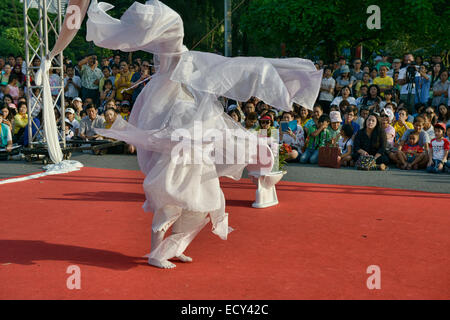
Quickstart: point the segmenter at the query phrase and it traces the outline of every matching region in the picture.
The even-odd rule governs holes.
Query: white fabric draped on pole
[[[49,79],[49,71],[53,58],[65,49],[75,36],[86,13],[87,8],[89,4],[89,0],[71,0],[68,5],[68,9],[58,38],[52,51],[41,63],[40,69],[36,75],[36,85],[43,85],[43,118],[44,134],[47,144],[48,151],[50,159],[56,165],[47,167],[47,170],[60,172],[62,173],[72,171],[69,169],[78,170],[81,165],[79,162],[70,161],[63,163],[63,154],[60,146],[56,121],[53,108],[53,104]]]

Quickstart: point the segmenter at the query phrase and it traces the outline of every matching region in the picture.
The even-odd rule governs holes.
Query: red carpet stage
[[[195,261],[190,264],[178,263],[174,270],[162,270],[148,265],[144,256],[150,249],[150,232],[152,215],[143,212],[142,173],[134,171],[82,168],[81,171],[0,186],[2,197],[0,220],[0,299],[270,299],[450,299],[450,258],[449,213],[450,195],[369,187],[343,186],[282,182],[277,187],[280,205],[264,209],[250,208],[257,188],[247,180],[235,181],[228,179],[221,180],[233,229],[226,242],[212,234],[210,225],[204,228],[186,251]],[[368,290],[366,283],[370,275],[366,271],[370,265],[380,266],[381,274],[381,290]],[[68,290],[66,284],[68,278],[67,267],[77,265],[81,272],[81,289]]]

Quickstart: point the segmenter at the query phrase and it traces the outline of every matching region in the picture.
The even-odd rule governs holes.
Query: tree
[[[280,43],[285,42],[291,55],[310,56],[319,55],[330,60],[335,60],[343,47],[352,48],[362,43],[368,50],[377,50],[399,39],[407,42],[407,47],[412,51],[421,47],[439,46],[447,49],[449,45],[449,24],[448,20],[449,8],[445,0],[417,0],[412,3],[408,1],[341,0],[253,0],[250,4],[249,13],[243,17],[242,28],[251,35],[252,51],[261,52],[266,55],[277,57],[280,53]],[[376,4],[381,8],[381,29],[368,30],[366,23],[369,16],[366,12],[367,6]]]

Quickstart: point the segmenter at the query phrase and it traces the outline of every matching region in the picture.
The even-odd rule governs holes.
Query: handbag
[[[370,170],[374,170],[377,168],[376,161],[375,157],[371,155],[361,155],[358,159],[356,163],[356,168],[359,170],[364,170],[368,171]]]
[[[319,148],[318,165],[322,167],[340,168],[341,163],[339,157],[341,156],[341,152],[339,147],[333,146],[324,146]]]

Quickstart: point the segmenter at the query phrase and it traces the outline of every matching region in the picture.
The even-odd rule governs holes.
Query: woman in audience
[[[356,135],[354,141],[354,145],[352,155],[352,160],[356,163],[361,156],[366,156],[370,155],[374,157],[377,165],[377,169],[384,171],[386,170],[389,159],[386,152],[386,134],[382,127],[380,119],[376,114],[371,113],[364,123],[364,128],[359,130]]]
[[[279,130],[280,142],[285,143],[292,147],[292,151],[287,154],[286,162],[294,161],[298,162],[301,154],[301,151],[303,147],[305,142],[303,129],[301,125],[297,124],[296,130],[292,131],[292,129],[288,127],[286,131],[283,130],[283,125],[280,125]],[[288,123],[294,120],[294,112],[283,112],[281,123]]]
[[[331,103],[331,105],[335,105],[339,106],[340,103],[344,100],[348,101],[350,105],[351,104],[357,105],[356,104],[356,100],[355,98],[351,96],[351,90],[349,86],[344,86],[341,90],[339,96],[336,97]]]

